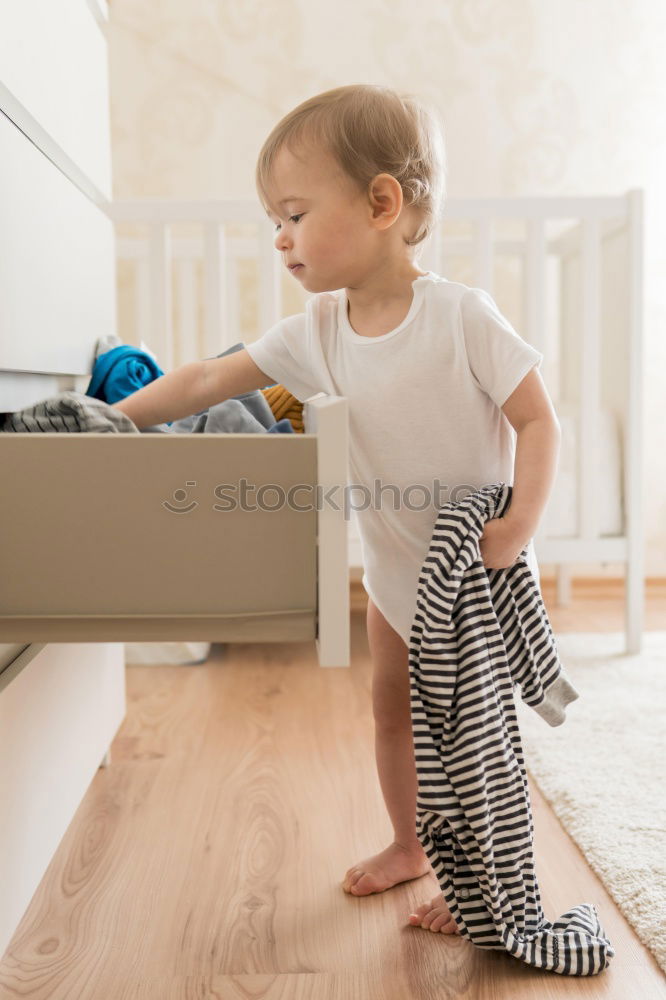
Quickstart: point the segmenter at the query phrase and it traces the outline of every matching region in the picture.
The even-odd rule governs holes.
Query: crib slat
[[[443,277],[445,277],[450,266],[447,251],[447,241],[443,228],[441,228],[436,232],[437,244],[437,273]]]
[[[441,266],[441,232],[438,226],[435,225],[430,235],[420,249],[418,259],[418,266],[424,270],[429,270],[437,274],[442,275]]]
[[[228,318],[226,304],[226,234],[224,224],[212,222],[205,225],[204,230],[204,351],[206,357],[216,356],[228,345],[226,336]]]
[[[582,331],[580,347],[579,392],[580,419],[578,457],[579,509],[579,534],[584,539],[597,538],[598,510],[598,500],[596,495],[597,473],[597,427],[600,404],[600,229],[598,219],[584,218],[582,224]]]
[[[545,324],[546,290],[546,258],[545,220],[541,218],[528,220],[525,249],[523,290],[524,294],[524,338],[538,350],[545,354],[546,329]]]
[[[436,224],[433,230],[431,239],[432,255],[432,265],[430,269],[437,275],[444,276],[444,267],[445,267],[442,250],[442,233],[441,226]]]
[[[227,246],[226,289],[227,314],[224,320],[223,340],[225,348],[230,346],[241,338],[241,314],[240,291],[238,268],[239,251],[237,242],[228,238]]]
[[[196,286],[195,263],[193,259],[185,257],[173,262],[176,272],[178,288],[178,360],[180,365],[199,359],[199,350],[197,340],[196,315]]]
[[[455,198],[446,203],[446,215],[449,219],[510,218],[541,218],[544,214],[544,198],[538,196],[532,197],[517,196],[513,197],[479,198]],[[626,214],[626,203],[623,196],[548,197],[546,211],[548,218],[562,218],[567,219],[589,217],[597,220],[622,217]]]
[[[150,336],[151,312],[150,262],[147,246],[141,246],[142,253],[136,255],[134,259],[134,269],[135,287],[134,300],[135,338],[137,346],[141,343],[141,340]]]
[[[628,556],[625,572],[626,634],[626,647],[628,654],[640,651],[644,609],[644,545],[642,508],[643,488],[643,439],[641,423],[643,354],[642,339],[644,290],[643,259],[644,208],[642,190],[632,190],[627,194],[628,210],[628,254],[630,274],[629,297],[629,347],[628,396],[624,450],[625,531],[627,536]]]
[[[171,243],[170,227],[166,224],[153,224],[150,228],[149,251],[150,319],[150,340],[149,347],[159,360],[162,368],[167,372],[173,368],[173,349],[171,275],[171,261],[170,257]]]
[[[260,336],[280,319],[282,314],[282,290],[281,285],[283,264],[280,256],[274,247],[272,230],[261,226],[258,234],[259,248],[259,325],[258,336]]]
[[[474,271],[476,285],[493,295],[493,256],[492,233],[492,223],[490,218],[484,218],[475,221],[474,230],[475,235],[474,242]]]

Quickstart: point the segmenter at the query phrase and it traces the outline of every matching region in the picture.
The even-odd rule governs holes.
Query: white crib
[[[631,191],[619,197],[452,199],[447,204],[442,222],[422,253],[421,264],[448,278],[488,290],[522,336],[545,354],[542,372],[562,423],[563,439],[558,477],[535,542],[539,563],[556,567],[559,602],[569,601],[571,565],[620,564],[625,578],[626,650],[640,649],[643,607],[642,459],[641,436],[642,277],[642,191]],[[108,210],[116,226],[122,314],[125,309],[124,341],[149,346],[165,371],[196,358],[213,356],[237,341],[251,342],[280,317],[300,309],[305,297],[283,270],[279,255],[273,248],[272,228],[256,200],[192,202],[148,201],[111,203]],[[360,566],[360,548],[352,520],[349,526],[349,566]]]

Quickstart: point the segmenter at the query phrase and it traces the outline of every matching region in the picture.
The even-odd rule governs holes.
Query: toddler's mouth
[[[299,269],[303,267],[303,265],[299,263],[293,263],[295,264],[291,264],[287,265],[291,273],[296,273]]]

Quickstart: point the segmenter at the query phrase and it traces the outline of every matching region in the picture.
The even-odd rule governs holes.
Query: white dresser
[[[90,376],[97,338],[115,330],[115,272],[112,224],[101,207],[112,196],[105,8],[94,0],[0,0],[0,412],[13,411],[66,389],[84,391]],[[0,953],[4,952],[88,786],[103,759],[125,713],[123,643],[15,643],[0,644]],[[0,566],[20,578],[20,569],[0,551]],[[14,479],[0,471],[0,489],[11,492]],[[76,567],[62,565],[62,587]],[[48,495],[37,502],[48,506]]]
[[[130,641],[315,642],[319,666],[349,666],[349,574],[343,505],[316,502],[348,477],[348,400],[319,393],[304,404],[304,434],[0,433],[0,682],[0,951],[4,950],[125,714],[123,644]],[[67,389],[86,391],[99,338],[115,332],[115,258],[110,206],[109,118],[105,13],[95,0],[0,0],[0,412],[11,412]],[[227,484],[253,484],[251,501],[226,503]]]

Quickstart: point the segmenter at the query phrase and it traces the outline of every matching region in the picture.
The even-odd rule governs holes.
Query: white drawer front
[[[111,198],[108,66],[106,41],[85,0],[0,0],[0,82],[90,179],[107,199]],[[8,105],[2,109],[10,113]]]
[[[116,331],[114,236],[111,220],[85,196],[4,116],[0,116],[0,279],[0,369],[77,374],[91,373],[94,360],[94,348],[97,338]]]
[[[0,955],[4,951],[116,733],[125,713],[125,682],[122,644],[93,645],[77,644],[44,647],[4,689],[0,683],[0,877]]]

